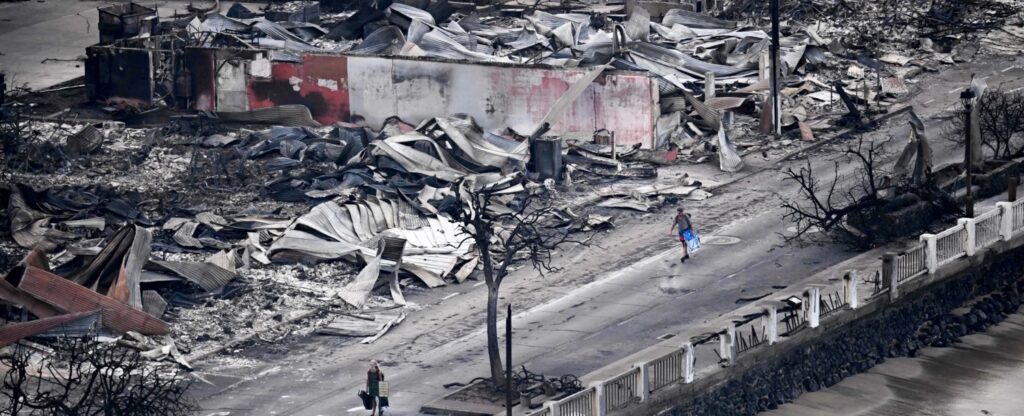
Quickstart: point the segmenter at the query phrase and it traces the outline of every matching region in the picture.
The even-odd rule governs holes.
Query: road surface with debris
[[[679,264],[680,250],[669,231],[671,213],[665,212],[638,217],[588,247],[569,250],[555,260],[562,270],[543,276],[524,268],[511,275],[502,289],[503,303],[511,300],[515,309],[513,362],[549,376],[571,373],[580,376],[657,341],[659,337],[733,310],[740,300],[758,297],[854,255],[840,247],[784,245],[781,238],[789,225],[780,220],[779,198],[794,198],[795,187],[783,182],[780,171],[765,170],[716,190],[716,198],[687,205],[697,228],[704,235],[706,247],[685,264]],[[371,358],[381,360],[392,387],[393,414],[415,414],[420,406],[447,393],[441,385],[487,375],[483,317],[485,289],[480,282],[469,292],[465,285],[409,296],[423,309],[373,345],[346,345],[335,339],[303,338],[285,347],[280,345],[234,356],[221,356],[198,368],[212,384],[198,387],[205,412],[223,411],[232,414],[318,415],[360,410],[355,392],[362,387],[367,363]],[[959,66],[927,77],[922,83],[944,88],[926,88],[910,102],[929,128],[937,165],[956,160],[961,155],[941,138],[940,125],[973,72],[1006,90],[1024,87],[1021,68],[1011,58]],[[868,136],[880,141],[893,136],[900,142],[909,135],[906,121],[896,117]],[[815,166],[825,166],[836,145],[824,147],[810,156]],[[780,165],[799,167],[799,160]]]

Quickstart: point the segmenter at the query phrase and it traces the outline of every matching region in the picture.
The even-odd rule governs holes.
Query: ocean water
[[[960,343],[948,348],[929,348],[922,350],[917,357],[890,359],[865,373],[850,377],[827,389],[802,395],[796,401],[764,414],[793,416],[832,415],[910,416],[917,415],[952,416],[1011,416],[1024,415],[1024,314],[1015,314],[985,332],[964,337]]]

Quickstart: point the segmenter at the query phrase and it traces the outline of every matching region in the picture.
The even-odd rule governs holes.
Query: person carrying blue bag
[[[693,229],[691,218],[689,214],[685,213],[683,207],[677,208],[677,213],[674,219],[672,227],[673,232],[678,232],[678,239],[682,244],[684,256],[680,259],[684,264],[686,260],[690,258],[690,254],[695,252],[700,249],[700,243],[698,235]]]

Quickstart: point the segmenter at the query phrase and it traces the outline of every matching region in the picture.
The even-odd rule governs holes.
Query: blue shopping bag
[[[693,254],[700,250],[701,246],[700,242],[699,237],[692,229],[686,229],[683,234],[684,238],[686,241],[689,254]]]

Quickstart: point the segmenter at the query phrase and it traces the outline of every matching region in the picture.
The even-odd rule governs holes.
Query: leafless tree
[[[784,172],[788,181],[794,182],[800,187],[797,200],[784,200],[782,206],[786,212],[783,218],[794,223],[797,230],[792,234],[786,236],[787,241],[799,241],[813,239],[812,235],[818,232],[861,247],[872,245],[877,238],[871,229],[858,229],[851,226],[848,220],[851,214],[876,212],[881,205],[881,194],[886,188],[881,185],[881,179],[886,174],[878,168],[877,158],[881,150],[881,145],[867,144],[859,140],[857,146],[848,148],[843,153],[844,157],[833,162],[831,179],[824,182],[820,179],[821,175],[814,172],[810,161],[798,170],[791,168]],[[840,168],[845,160],[857,163],[853,175],[840,175]]]
[[[798,170],[791,168],[784,172],[787,180],[796,183],[799,188],[797,199],[783,199],[784,219],[795,224],[795,233],[785,235],[786,241],[815,241],[823,238],[846,244],[859,249],[866,249],[898,236],[893,230],[884,229],[883,215],[920,201],[927,201],[933,211],[942,215],[956,213],[959,209],[951,196],[937,187],[930,179],[924,183],[913,184],[909,177],[893,178],[890,172],[881,167],[885,153],[883,149],[884,142],[874,143],[858,140],[857,144],[846,148],[839,159],[833,161],[830,178],[822,181],[823,175],[813,170],[810,161]],[[851,173],[841,175],[841,166],[846,163],[853,163],[855,167]]]
[[[585,233],[575,234],[570,232],[570,227],[561,227],[554,217],[556,210],[549,192],[542,188],[525,192],[513,197],[503,195],[489,188],[473,189],[465,182],[458,184],[458,203],[449,213],[471,237],[479,251],[482,270],[488,290],[487,311],[487,347],[492,381],[498,386],[507,386],[498,344],[497,323],[499,292],[502,282],[509,274],[511,266],[518,260],[525,260],[541,274],[554,270],[551,261],[553,252],[561,246],[572,244],[586,244]]]
[[[990,90],[983,94],[976,104],[982,144],[991,158],[1001,160],[1008,160],[1024,156],[1024,92],[1009,92],[998,90]],[[958,144],[964,144],[964,128],[966,120],[966,109],[960,106],[950,121],[945,131],[947,139]]]
[[[101,343],[88,338],[63,338],[51,346],[53,353],[45,354],[20,346],[0,356],[0,366],[5,367],[0,392],[0,409],[7,415],[109,416],[114,415],[134,416],[151,415],[175,416],[191,414],[197,407],[184,395],[190,385],[171,364],[150,362],[143,359],[137,351],[111,344]]]

